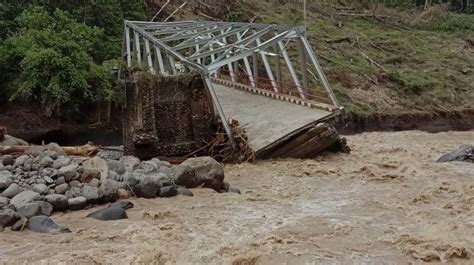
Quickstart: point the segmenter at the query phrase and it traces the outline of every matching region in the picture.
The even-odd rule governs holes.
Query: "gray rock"
[[[56,175],[57,171],[57,169],[49,168],[44,168],[43,170],[42,168],[41,174],[43,177],[47,176],[52,177],[50,176]]]
[[[100,179],[100,177],[101,175],[99,170],[95,169],[84,169],[83,173],[81,174],[80,181],[83,183],[88,183],[92,181],[94,179]]]
[[[87,200],[85,197],[81,196],[78,197],[69,199],[68,198],[68,203],[70,211],[71,210],[79,210],[84,209],[87,204]]]
[[[10,155],[4,155],[2,158],[2,164],[5,166],[13,165],[15,163],[15,159]]]
[[[63,194],[69,199],[76,197],[76,196],[75,192],[71,190],[68,190]]]
[[[53,210],[53,206],[49,203],[45,201],[35,201],[34,203],[40,204],[41,210],[42,215],[49,216],[52,214]]]
[[[100,195],[99,188],[95,187],[88,186],[84,186],[81,190],[81,195],[87,199],[87,202],[91,203],[95,203],[100,201]]]
[[[15,183],[12,183],[8,188],[4,190],[1,194],[3,197],[12,198],[21,192],[21,189],[19,185]]]
[[[31,218],[30,218],[28,222],[28,229],[34,232],[47,233],[59,234],[60,233],[70,233],[71,231],[70,229],[57,225],[52,219],[46,216],[35,216]]]
[[[88,183],[85,185],[92,187],[99,187],[100,183],[100,182],[99,180],[94,178],[95,179],[93,179]]]
[[[54,185],[60,185],[66,183],[65,177],[61,176],[57,178],[54,183],[56,184]]]
[[[8,199],[10,198],[2,197],[0,195],[0,209],[1,209],[8,205],[10,200]]]
[[[81,164],[89,158],[84,157],[80,156],[82,157],[75,157],[72,159],[72,163],[80,165],[83,165]]]
[[[138,157],[128,156],[124,156],[120,158],[119,162],[120,162],[124,165],[126,170],[128,171],[132,171],[136,169],[140,163],[140,159],[136,158]]]
[[[188,159],[178,166],[177,165],[175,184],[189,188],[197,187],[203,184],[207,187],[211,188],[219,192],[222,188],[224,184],[223,182],[224,178],[224,171],[222,165],[211,157],[199,157]]]
[[[20,215],[18,214],[14,211],[10,209],[6,209],[4,210],[0,210],[0,228],[2,228],[13,225],[16,221],[20,219]]]
[[[123,181],[125,184],[126,185],[131,187],[132,188],[139,184],[140,181],[144,176],[138,173],[134,172],[127,172],[121,177],[123,177]]]
[[[86,160],[83,164],[84,172],[87,170],[98,170],[100,173],[100,181],[103,182],[107,179],[109,169],[105,160],[99,157],[93,157],[93,158]],[[82,175],[81,178],[82,180]]]
[[[66,183],[62,183],[64,184],[57,185],[55,188],[55,193],[59,194],[63,194],[69,189],[69,185]]]
[[[45,184],[34,184],[32,188],[34,190],[32,191],[38,192],[38,193],[43,195],[48,193],[49,189]]]
[[[134,204],[132,202],[128,201],[119,201],[112,203],[109,207],[109,208],[116,207],[117,207],[121,208],[125,210],[129,209],[134,208]]]
[[[56,143],[50,143],[45,146],[47,150],[53,151],[60,155],[66,155],[64,151],[61,147],[61,146]]]
[[[69,183],[69,184],[71,188],[75,188],[76,187],[81,188],[83,184],[80,182],[76,180],[74,180]]]
[[[156,198],[159,193],[161,186],[160,180],[158,178],[151,176],[143,176],[145,177],[141,178],[139,183],[133,189],[134,193],[139,197],[150,198]]]
[[[142,161],[139,165],[139,169],[141,169],[146,173],[152,172],[157,170],[158,169],[155,164],[151,161]]]
[[[113,179],[111,180],[119,181],[120,179],[119,175],[114,171],[113,170],[109,170],[108,173],[108,179]]]
[[[33,202],[32,203],[28,203],[23,205],[19,208],[17,209],[17,213],[21,215],[23,217],[30,218],[34,216],[41,215],[42,215],[42,211],[41,206],[39,203]]]
[[[160,190],[159,197],[173,197],[177,195],[178,193],[178,191],[176,187],[174,186],[168,186],[166,187],[162,187]]]
[[[50,194],[45,196],[45,200],[53,206],[53,210],[57,211],[61,211],[67,209],[68,207],[68,199],[65,195],[61,194]]]
[[[32,159],[28,157],[24,162],[23,166],[23,170],[26,171],[34,170],[33,165],[33,159]]]
[[[40,199],[41,197],[39,193],[29,190],[25,190],[15,196],[10,200],[10,204],[11,204],[17,209],[19,208],[23,205]]]
[[[191,190],[188,189],[183,187],[178,187],[177,190],[177,195],[190,196],[190,197],[194,196]]]
[[[118,195],[117,191],[122,187],[121,184],[114,180],[110,179],[106,179],[104,183],[101,184],[100,188],[100,192],[105,203],[106,202],[115,202],[117,199]]]
[[[120,161],[114,160],[107,160],[107,164],[110,171],[111,170],[115,172],[120,175],[125,173],[126,171],[126,169],[124,165]]]
[[[28,155],[20,155],[22,156],[17,157],[14,164],[14,167],[19,167],[23,166],[25,162],[29,157]]]
[[[78,168],[78,165],[76,164],[69,164],[69,165],[61,167],[59,170],[59,171],[64,177],[67,182],[68,182],[74,179],[76,176]]]
[[[54,182],[54,181],[51,177],[47,176],[44,176],[43,178],[46,183],[49,184],[55,183]]]
[[[458,149],[450,153],[444,155],[439,158],[436,162],[440,162],[461,161],[470,162],[474,163],[474,145],[461,145]]]
[[[173,180],[169,177],[163,173],[158,173],[158,174],[154,176],[158,177],[161,183],[162,187],[171,186],[173,185]]]
[[[51,167],[53,165],[54,161],[50,156],[43,156],[40,160],[40,164],[45,167]]]
[[[119,207],[108,207],[110,208],[106,208],[98,210],[87,215],[86,217],[91,218],[92,218],[103,221],[117,220],[124,219],[128,218],[128,217],[124,209]]]
[[[44,184],[45,186],[46,182],[43,178],[37,178],[35,182],[38,184]]]
[[[58,158],[60,154],[57,152],[53,150],[45,150],[42,155],[45,156],[47,156],[53,159],[53,162]],[[62,147],[61,150],[62,152]]]
[[[24,217],[22,217],[11,226],[11,230],[14,231],[21,231],[28,227],[28,219]]]
[[[62,167],[67,166],[71,161],[71,159],[69,157],[61,155],[55,160],[53,164],[53,168],[58,169]]]
[[[0,171],[0,190],[8,188],[14,181],[14,179],[12,173],[8,171]]]
[[[155,163],[155,164],[158,169],[162,167],[171,167],[172,165],[172,164],[166,161],[162,161],[157,158],[153,158],[151,161]]]

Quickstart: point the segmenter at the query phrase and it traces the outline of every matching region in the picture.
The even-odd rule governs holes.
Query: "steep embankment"
[[[397,122],[416,121],[398,128],[403,129],[433,127],[426,123],[431,120],[435,123],[446,120],[448,126],[443,129],[468,129],[474,126],[472,106],[474,99],[474,16],[449,13],[443,7],[435,6],[425,11],[417,10],[401,10],[385,8],[381,6],[321,6],[316,3],[308,3],[308,21],[307,34],[320,59],[322,65],[339,99],[348,111],[354,130],[377,129],[397,129],[392,123]],[[302,4],[296,4],[292,1],[262,1],[240,0],[232,16],[244,20],[256,16],[256,21],[294,25],[303,24]],[[424,126],[416,126],[420,122],[425,122]],[[454,117],[455,123],[449,122]]]

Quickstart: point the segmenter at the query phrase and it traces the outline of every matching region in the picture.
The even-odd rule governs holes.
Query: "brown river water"
[[[178,197],[163,199],[133,199],[136,208],[128,210],[129,220],[102,222],[84,218],[92,209],[63,214],[55,214],[52,218],[59,224],[70,228],[73,233],[59,235],[41,234],[28,231],[14,232],[7,229],[0,236],[0,263],[13,264],[276,264],[402,264],[437,263],[474,264],[474,164],[461,162],[434,163],[438,157],[457,148],[462,144],[474,144],[474,132],[449,132],[434,134],[416,131],[389,133],[366,133],[347,137],[352,154],[326,154],[315,160],[296,160],[290,159],[259,162],[255,164],[226,165],[226,178],[232,185],[241,189],[241,195],[235,193],[219,194],[209,189],[194,189],[194,197]]]

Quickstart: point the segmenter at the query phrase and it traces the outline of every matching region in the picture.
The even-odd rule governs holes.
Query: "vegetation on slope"
[[[369,115],[379,113],[393,114],[411,112],[427,112],[459,110],[472,107],[474,100],[474,16],[449,12],[444,7],[436,6],[424,10],[405,10],[388,8],[378,5],[369,5],[370,9],[359,6],[339,6],[308,3],[308,22],[307,34],[319,56],[324,69],[339,99],[349,112],[361,115]],[[303,25],[302,5],[291,1],[280,1],[276,0],[260,1],[240,0],[239,10],[235,11],[243,20],[255,16],[258,21],[291,25]],[[369,61],[367,57],[376,62],[379,66]]]

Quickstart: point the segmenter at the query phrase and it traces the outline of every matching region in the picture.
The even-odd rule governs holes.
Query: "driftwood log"
[[[95,155],[99,150],[98,146],[88,144],[81,146],[66,146],[61,148],[66,155],[83,156],[89,157]],[[38,146],[18,145],[14,145],[12,146],[0,146],[0,155],[13,154],[19,154],[24,153],[31,149],[35,148],[42,149],[40,148],[48,149],[44,146]]]

